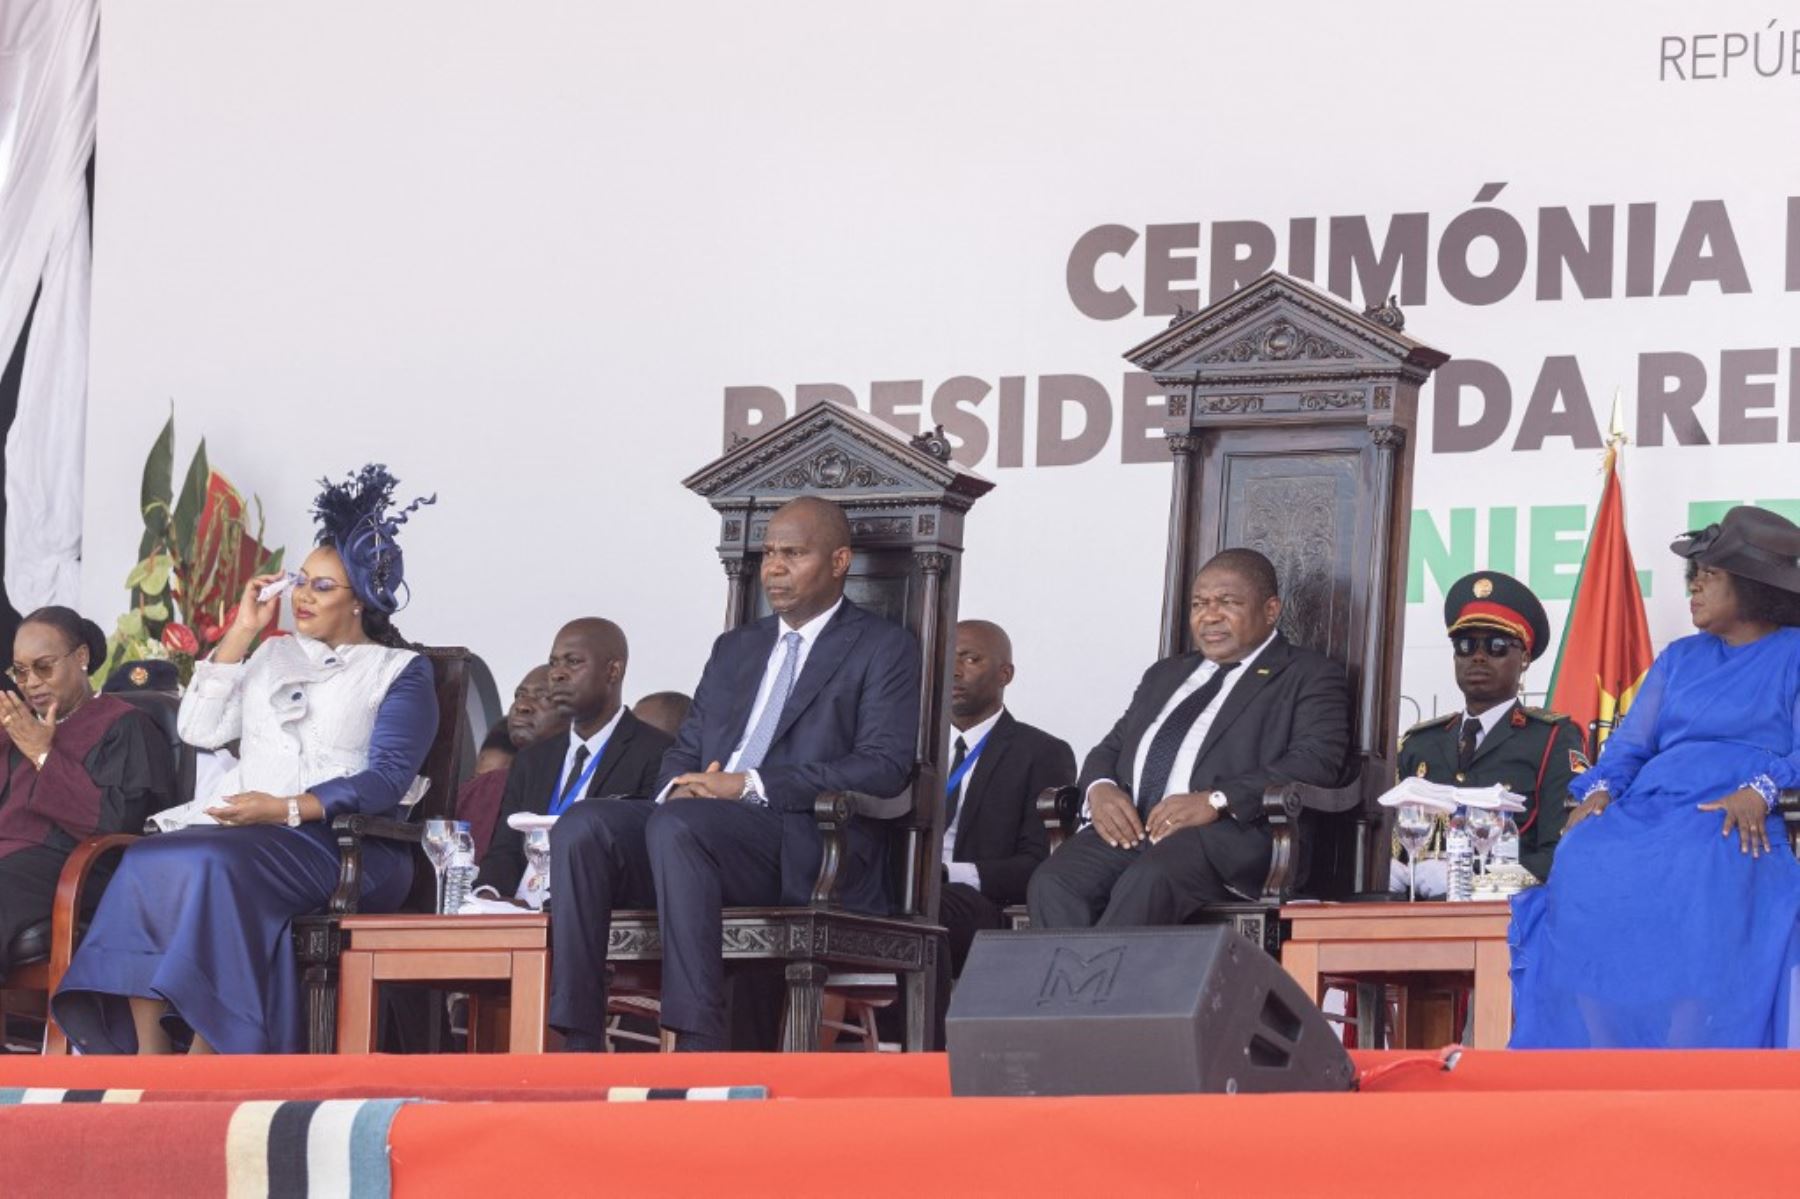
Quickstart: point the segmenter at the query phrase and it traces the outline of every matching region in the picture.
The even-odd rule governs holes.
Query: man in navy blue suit
[[[885,797],[902,792],[911,777],[918,727],[921,652],[912,634],[845,601],[842,588],[851,562],[850,527],[841,509],[825,500],[804,496],[773,514],[765,534],[760,582],[774,615],[718,637],[675,743],[664,755],[656,800],[590,799],[571,806],[552,831],[553,969],[550,1020],[573,1050],[602,1049],[606,1011],[604,961],[613,907],[656,905],[663,944],[662,1023],[684,1051],[726,1048],[721,909],[728,906],[805,905],[823,853],[812,811],[817,794],[838,789]],[[841,897],[851,909],[878,913],[887,910],[883,839],[877,829],[852,821]]]

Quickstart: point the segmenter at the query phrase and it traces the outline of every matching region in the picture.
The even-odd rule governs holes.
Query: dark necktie
[[[559,799],[559,804],[565,804],[571,801],[572,793],[580,781],[581,774],[589,756],[589,748],[583,743],[577,747],[573,762],[566,782]]]
[[[1237,668],[1240,663],[1220,663],[1211,677],[1172,711],[1153,737],[1146,759],[1137,794],[1137,805],[1141,815],[1147,816],[1151,808],[1163,798],[1180,746],[1197,720],[1218,695],[1228,674]]]
[[[948,798],[949,804],[946,816],[945,828],[954,828],[962,794],[966,788],[968,780],[965,778],[955,791]],[[964,737],[959,734],[955,740],[954,754],[951,766],[952,776],[966,759],[967,747]]]
[[[1467,772],[1472,764],[1481,734],[1482,724],[1478,718],[1471,716],[1463,721],[1458,746],[1458,772]]]

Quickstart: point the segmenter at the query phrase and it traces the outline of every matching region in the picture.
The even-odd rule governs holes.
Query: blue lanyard
[[[974,766],[993,730],[991,730],[968,752],[961,763],[953,770],[946,783],[946,795],[951,796],[956,794],[964,778]]]
[[[558,816],[578,798],[585,796],[586,789],[602,758],[611,734],[592,752],[586,766],[573,785],[553,793],[548,814],[552,816]],[[559,772],[558,784],[560,789],[562,778]]]

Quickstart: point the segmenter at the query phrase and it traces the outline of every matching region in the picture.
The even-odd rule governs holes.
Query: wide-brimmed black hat
[[[1526,585],[1509,575],[1494,571],[1480,571],[1458,579],[1446,592],[1445,621],[1451,636],[1472,628],[1494,629],[1514,637],[1524,644],[1527,661],[1535,661],[1549,646],[1549,622],[1543,605]]]
[[[1671,548],[1676,554],[1709,567],[1762,582],[1785,591],[1800,593],[1800,526],[1774,512],[1753,506],[1732,507],[1721,520],[1702,529],[1686,532],[1672,542]]]

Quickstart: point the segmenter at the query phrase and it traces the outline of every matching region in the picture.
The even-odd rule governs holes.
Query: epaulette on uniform
[[[1441,714],[1415,724],[1403,732],[1400,739],[1402,743],[1413,734],[1435,728],[1446,728],[1456,723],[1460,713],[1452,713],[1448,715]]]

